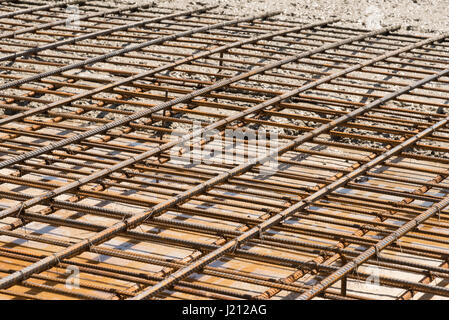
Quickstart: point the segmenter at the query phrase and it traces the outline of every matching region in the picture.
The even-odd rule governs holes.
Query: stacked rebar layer
[[[200,7],[190,10],[174,10],[152,4],[111,7],[96,1],[76,1],[52,5],[4,0],[0,7],[0,299],[314,299],[427,299],[448,297],[449,217],[449,156],[449,42],[446,34],[430,36],[404,34],[397,25],[373,31],[345,27],[338,20],[311,22],[279,20],[276,11],[249,17],[224,16],[219,7]],[[265,153],[251,145],[251,138],[266,132]],[[231,158],[213,152],[224,149]]]

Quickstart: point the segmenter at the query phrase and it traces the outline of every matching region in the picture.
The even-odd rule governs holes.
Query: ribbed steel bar
[[[431,133],[438,128],[444,126],[449,121],[448,117],[411,138],[402,143],[389,151],[377,157],[371,161],[323,188],[280,213],[277,214],[238,237],[227,243],[220,248],[208,254],[202,258],[196,261],[189,266],[181,269],[170,275],[162,282],[150,288],[145,290],[135,297],[137,299],[143,299],[157,293],[190,274],[196,270],[209,263],[243,242],[256,236],[261,232],[278,223],[309,205],[313,201],[317,200],[342,186],[350,180],[376,165],[387,159],[406,147],[414,143],[421,138]],[[433,75],[375,101],[361,108],[355,110],[333,121],[329,124],[320,127],[299,138],[294,141],[270,156],[276,156],[284,150],[288,150],[298,145],[298,141],[304,142],[305,137],[311,138],[327,131],[329,127],[336,126],[349,120],[367,111],[372,108],[407,92],[419,87],[424,84],[435,80],[449,73],[449,68],[437,74]],[[265,157],[240,166],[223,175],[225,178],[218,179],[223,182],[229,177],[243,171],[245,167],[265,162],[270,157]],[[199,186],[203,189],[209,188],[207,182]],[[131,225],[134,225],[132,220],[138,220],[135,218],[128,221]],[[217,180],[218,177],[209,181]],[[177,197],[182,197],[182,194]]]

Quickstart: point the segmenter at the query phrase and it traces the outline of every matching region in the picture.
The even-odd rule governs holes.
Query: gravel
[[[349,23],[372,29],[394,24],[401,24],[404,30],[413,31],[421,33],[444,32],[449,31],[449,0],[322,0],[304,0],[300,1],[294,0],[227,0],[223,1],[209,0],[194,1],[182,0],[164,0],[157,1],[157,5],[173,8],[187,8],[202,5],[211,5],[218,4],[224,13],[239,15],[249,15],[278,10],[282,13],[277,17],[281,19],[298,19],[306,21],[324,20],[337,17]],[[149,0],[139,0],[144,3]]]

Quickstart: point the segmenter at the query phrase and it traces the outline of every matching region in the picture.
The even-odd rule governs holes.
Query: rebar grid
[[[92,1],[78,1],[80,24],[73,26],[66,24],[69,13],[64,6],[33,6],[7,1],[0,9],[1,32],[0,67],[0,190],[2,210],[0,214],[0,298],[45,299],[133,299],[156,298],[185,299],[286,299],[319,297],[326,299],[405,299],[449,296],[445,281],[449,275],[447,267],[449,214],[447,208],[448,144],[449,60],[447,34],[426,37],[402,33],[397,25],[373,31],[348,28],[336,20],[316,22],[278,20],[276,12],[245,18],[223,15],[216,6],[175,11],[152,4],[109,8]],[[209,133],[218,134],[236,157],[235,161],[191,161],[192,152],[208,153],[218,141],[206,139]],[[262,130],[279,139],[266,141],[271,153],[252,156],[247,137]],[[79,269],[79,286],[67,287],[68,270]],[[263,163],[275,157],[277,168],[266,175]],[[243,134],[229,139],[225,133],[232,130]]]

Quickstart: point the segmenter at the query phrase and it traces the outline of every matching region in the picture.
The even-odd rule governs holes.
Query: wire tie
[[[55,254],[57,253],[54,253],[52,254],[57,261],[57,265],[56,263],[57,266],[61,266],[61,263],[59,257]]]

